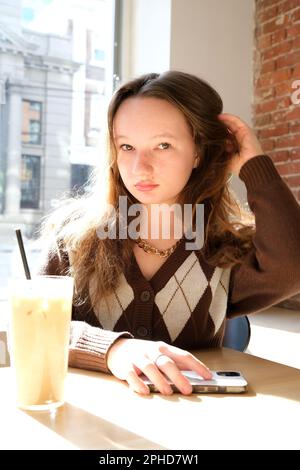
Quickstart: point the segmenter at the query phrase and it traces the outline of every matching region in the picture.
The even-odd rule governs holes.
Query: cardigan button
[[[148,331],[146,327],[142,326],[141,326],[137,328],[136,332],[138,336],[142,337],[146,337],[148,335]]]
[[[140,299],[143,302],[147,302],[149,301],[151,297],[151,293],[147,290],[145,290],[141,292]]]

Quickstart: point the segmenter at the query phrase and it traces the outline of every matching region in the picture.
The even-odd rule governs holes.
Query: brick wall
[[[254,62],[254,104],[253,109],[254,127],[265,152],[271,156],[279,172],[291,189],[300,204],[300,67],[300,0],[255,0],[255,39]],[[278,306],[300,310],[300,294],[278,304]],[[299,79],[296,89],[291,85]]]
[[[254,105],[253,109],[254,127],[265,152],[271,156],[280,174],[290,187],[296,198],[300,203],[300,87],[293,88],[292,83],[300,79],[300,0],[256,0],[255,23],[254,81]],[[291,95],[297,91],[299,104],[295,104]]]

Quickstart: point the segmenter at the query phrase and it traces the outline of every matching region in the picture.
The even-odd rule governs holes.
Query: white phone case
[[[189,380],[193,388],[193,393],[243,393],[247,391],[247,382],[239,371],[212,371],[212,380],[205,380],[195,372],[186,370],[185,371],[181,371]],[[149,387],[151,392],[159,392],[154,385],[146,376],[142,376],[142,378]],[[169,381],[170,384],[174,392],[178,392],[178,389]]]

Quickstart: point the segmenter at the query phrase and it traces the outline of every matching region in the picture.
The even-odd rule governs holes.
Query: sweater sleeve
[[[115,332],[107,330],[104,330],[98,327],[94,327],[82,321],[71,321],[71,330],[69,352],[69,366],[73,367],[105,372],[110,372],[107,366],[107,355],[110,348],[115,342],[118,339],[122,337],[132,338],[133,336],[128,332]]]
[[[227,317],[231,317],[253,313],[267,308],[282,300],[300,292],[300,207],[290,190],[278,173],[270,157],[266,155],[260,155],[253,158],[243,165],[239,175],[246,185],[248,201],[250,207],[255,216],[256,230],[253,241],[253,247],[241,264],[236,265],[232,268],[229,286]]]
[[[88,302],[86,302],[77,309],[73,305],[72,312],[72,318],[70,334],[69,353],[69,366],[73,367],[99,371],[108,373],[110,372],[107,366],[107,355],[110,348],[119,338],[134,338],[129,332],[115,332],[103,329],[94,325],[99,323],[92,311]],[[69,265],[69,259],[67,253],[58,248],[56,252],[44,250],[40,260],[40,265],[35,270],[41,275],[68,275]],[[85,320],[78,321],[78,317]]]

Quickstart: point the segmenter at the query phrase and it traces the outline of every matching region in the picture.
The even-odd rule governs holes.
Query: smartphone
[[[212,371],[212,379],[208,380],[204,380],[200,375],[193,371],[183,370],[182,374],[186,376],[192,385],[192,393],[243,393],[247,391],[248,383],[241,373],[242,372],[229,370],[221,371]],[[145,376],[140,376],[149,387],[150,392],[158,392],[158,391],[154,384]],[[179,392],[175,385],[169,381],[170,384],[174,392]]]

